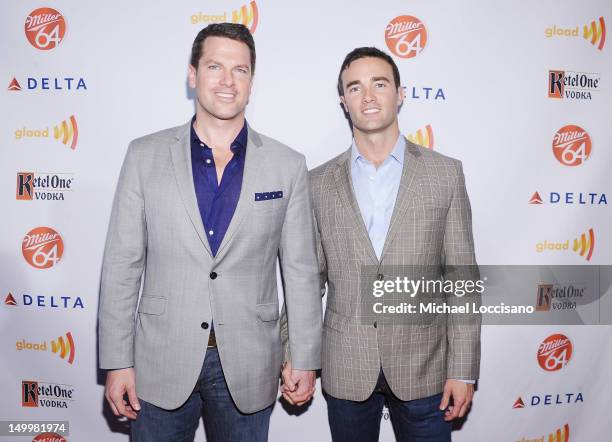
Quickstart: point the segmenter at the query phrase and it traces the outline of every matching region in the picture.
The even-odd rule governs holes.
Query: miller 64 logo
[[[579,126],[575,125],[566,125],[559,129],[553,136],[552,149],[555,158],[562,164],[566,166],[579,166],[588,160],[591,154],[592,148],[592,140],[586,130]]]
[[[385,41],[390,51],[397,56],[406,59],[416,57],[425,49],[427,41],[427,31],[422,21],[414,16],[407,15],[404,15],[393,18],[387,25],[385,29]]]
[[[573,354],[573,347],[572,343],[568,337],[562,334],[553,334],[540,343],[537,354],[537,360],[540,367],[546,371],[557,371],[567,366]]]
[[[548,94],[548,98],[578,100],[592,100],[592,95],[600,89],[600,74],[596,73],[579,72],[563,70],[549,70]]]
[[[64,249],[64,244],[61,235],[55,230],[49,227],[38,227],[29,231],[25,236],[22,242],[22,252],[25,259],[31,266],[37,269],[47,269],[52,267],[59,263],[63,255]]]
[[[40,50],[50,50],[55,48],[63,41],[66,31],[66,22],[63,15],[58,11],[52,8],[47,7],[43,7],[33,10],[27,17],[25,23],[25,34],[31,45]]]
[[[33,408],[68,408],[74,400],[74,387],[71,385],[52,383],[37,381],[22,381],[22,407]]]
[[[28,201],[47,201],[51,200],[56,201],[64,201],[65,195],[72,190],[74,178],[72,174],[64,173],[59,173],[17,172],[16,197],[17,200]]]

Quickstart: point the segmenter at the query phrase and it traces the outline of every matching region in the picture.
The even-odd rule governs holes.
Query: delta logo
[[[430,149],[434,149],[434,136],[432,127],[429,124],[424,127],[426,128],[418,129],[414,134],[408,134],[407,137],[408,140],[416,144]]]
[[[401,86],[404,90],[405,96],[406,99],[421,100],[431,100],[435,101],[440,100],[445,101],[446,97],[443,88],[439,87],[408,86]]]
[[[21,396],[22,396],[21,403],[22,407],[29,408],[68,408],[72,401],[74,401],[74,387],[70,385],[37,381],[22,381]]]
[[[591,227],[586,233],[583,233],[578,237],[574,239],[573,244],[572,251],[577,253],[585,259],[585,260],[590,261],[592,257],[595,246],[595,235],[594,231]],[[563,242],[551,242],[546,240],[536,244],[536,252],[541,253],[545,251],[568,251],[570,246],[570,239]]]
[[[406,59],[415,57],[422,53],[426,46],[427,42],[427,31],[423,22],[419,19],[413,16],[407,15],[403,15],[393,18],[387,25],[385,29],[385,41],[390,51],[395,55],[401,58]]]
[[[231,13],[231,20],[228,20],[228,12],[219,15],[215,15],[202,12],[195,13],[191,15],[191,24],[210,23],[220,23],[229,22],[242,24],[248,28],[252,35],[255,33],[259,20],[259,12],[256,1],[253,0],[249,3],[244,5],[238,9],[234,9]]]
[[[593,20],[583,26],[582,38],[588,41],[592,45],[601,51],[605,45],[606,35],[606,28],[604,19],[601,15],[598,20]],[[566,28],[554,26],[545,29],[545,35],[547,38],[560,37],[565,37],[576,38],[580,37],[579,26],[575,26],[574,28]]]
[[[546,203],[550,204],[565,205],[588,205],[592,206],[603,205],[607,205],[607,197],[605,193],[587,192],[550,192],[546,193],[547,197],[544,201],[541,196],[539,191],[534,192],[529,200],[529,204],[534,205],[542,205]]]
[[[537,361],[541,368],[550,372],[557,371],[567,366],[573,354],[573,347],[572,343],[568,337],[562,334],[553,334],[540,343],[537,353]]]
[[[32,441],[33,442],[67,442],[67,439],[63,436],[57,433],[53,432],[44,432],[46,433],[41,433],[36,436]]]
[[[61,122],[53,127],[53,138],[68,147],[72,150],[76,150],[78,139],[78,127],[76,119],[74,115],[71,115],[68,119]],[[15,140],[21,140],[25,138],[50,138],[50,132],[48,127],[41,129],[31,129],[25,127],[15,130]]]
[[[527,402],[529,407],[547,406],[570,405],[580,403],[584,403],[584,398],[582,392],[576,393],[562,393],[548,394],[532,395],[529,401]],[[521,397],[520,397],[514,402],[513,409],[519,409],[526,408],[526,406]]]
[[[69,364],[73,364],[76,352],[74,340],[71,332],[67,332],[65,335],[61,336],[54,340],[51,340],[49,346],[46,340],[45,341],[38,343],[26,341],[25,339],[16,342],[16,351],[36,351],[47,352],[50,348],[52,353],[57,354],[60,358],[64,360]]]
[[[39,77],[41,78],[28,77],[24,83],[24,87],[22,87],[20,82],[15,77],[9,82],[8,91],[37,91],[41,90],[45,91],[49,90],[60,91],[80,91],[87,90],[87,86],[83,77]]]
[[[577,301],[583,300],[586,289],[584,285],[580,285],[576,283],[564,284],[554,283],[543,283],[537,285],[536,298],[536,311],[544,312],[548,312],[552,310],[575,310],[577,305]]]
[[[55,48],[63,41],[66,31],[66,22],[64,16],[58,11],[52,8],[47,7],[43,7],[34,10],[27,16],[24,29],[27,39],[32,46],[40,50],[50,50]]]
[[[25,236],[22,242],[22,253],[26,262],[36,269],[47,269],[57,265],[63,256],[64,248],[64,243],[60,234],[52,228],[48,227],[38,227],[29,231]]]
[[[592,141],[590,136],[586,130],[579,126],[571,124],[562,127],[554,134],[552,144],[552,151],[555,158],[563,165],[572,167],[581,165],[589,159],[592,151]]]
[[[592,94],[599,90],[600,82],[600,74],[560,70],[549,70],[548,93],[548,98],[578,100],[592,100]]]
[[[67,442],[67,439],[63,436],[57,433],[53,432],[44,432],[46,433],[41,433],[36,436],[32,441],[33,442]]]
[[[82,298],[78,296],[64,296],[44,295],[22,294],[20,305],[12,294],[10,292],[5,299],[5,305],[14,306],[19,306],[39,308],[45,308],[58,310],[77,309],[84,309],[84,304]]]
[[[18,172],[16,186],[16,200],[25,201],[64,201],[65,195],[73,189],[74,175],[67,173],[58,173],[22,172]]]
[[[545,438],[545,434],[540,437],[532,438],[527,438],[523,437],[516,442],[570,442],[570,429],[568,424],[566,424],[562,427],[553,432],[548,434],[548,438]]]

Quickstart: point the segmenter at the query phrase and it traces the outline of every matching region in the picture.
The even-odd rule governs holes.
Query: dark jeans
[[[131,424],[132,442],[174,442],[193,441],[200,417],[203,415],[207,441],[212,442],[267,442],[270,416],[272,411],[272,406],[253,414],[243,414],[236,407],[231,397],[225,381],[217,349],[209,348],[206,353],[204,362],[197,386],[186,402],[179,409],[168,411],[141,400],[141,409],[136,420]]]
[[[381,370],[378,381],[373,394],[366,401],[360,402],[338,399],[324,393],[327,402],[328,418],[333,442],[378,442],[383,408],[386,401],[389,410],[391,421],[397,442],[451,442],[451,423],[444,421],[444,411],[439,410],[442,394],[409,401],[402,401],[393,395]]]

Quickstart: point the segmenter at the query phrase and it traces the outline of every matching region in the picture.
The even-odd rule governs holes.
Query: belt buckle
[[[216,337],[214,331],[215,330],[211,330],[208,341],[208,348],[213,348],[217,347]]]

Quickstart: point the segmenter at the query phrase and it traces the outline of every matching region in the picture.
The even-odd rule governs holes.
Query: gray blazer
[[[473,265],[462,270],[464,278],[478,278],[472,233],[471,212],[460,162],[406,141],[405,160],[398,194],[380,261],[374,252],[353,191],[350,173],[350,150],[309,172],[317,238],[321,289],[327,284],[327,303],[323,329],[322,386],[325,391],[336,398],[358,401],[365,400],[373,392],[381,367],[394,394],[402,400],[410,400],[434,395],[442,391],[445,380],[450,378],[466,380],[478,379],[480,352],[480,317],[475,316],[459,321],[451,315],[427,315],[409,326],[364,320],[360,298],[360,285],[366,273],[373,269],[373,277],[383,275],[385,280],[401,275],[403,266],[426,265],[435,270],[433,277],[446,277],[451,265]],[[459,298],[451,295],[448,301],[452,303]]]
[[[117,186],[104,255],[99,308],[99,365],[103,370],[135,366],[137,395],[142,399],[165,409],[175,409],[184,403],[193,390],[202,367],[210,329],[201,325],[214,319],[218,349],[229,390],[238,408],[246,414],[268,407],[276,399],[282,356],[279,328],[279,303],[277,291],[276,262],[280,258],[289,323],[290,346],[295,366],[302,369],[320,369],[322,316],[315,242],[308,177],[304,156],[249,128],[242,188],[236,210],[216,256],[212,257],[198,208],[193,180],[190,147],[190,127],[189,123],[134,140],[129,146]],[[255,193],[283,191],[283,198],[255,201]],[[139,303],[140,279],[144,279]]]

